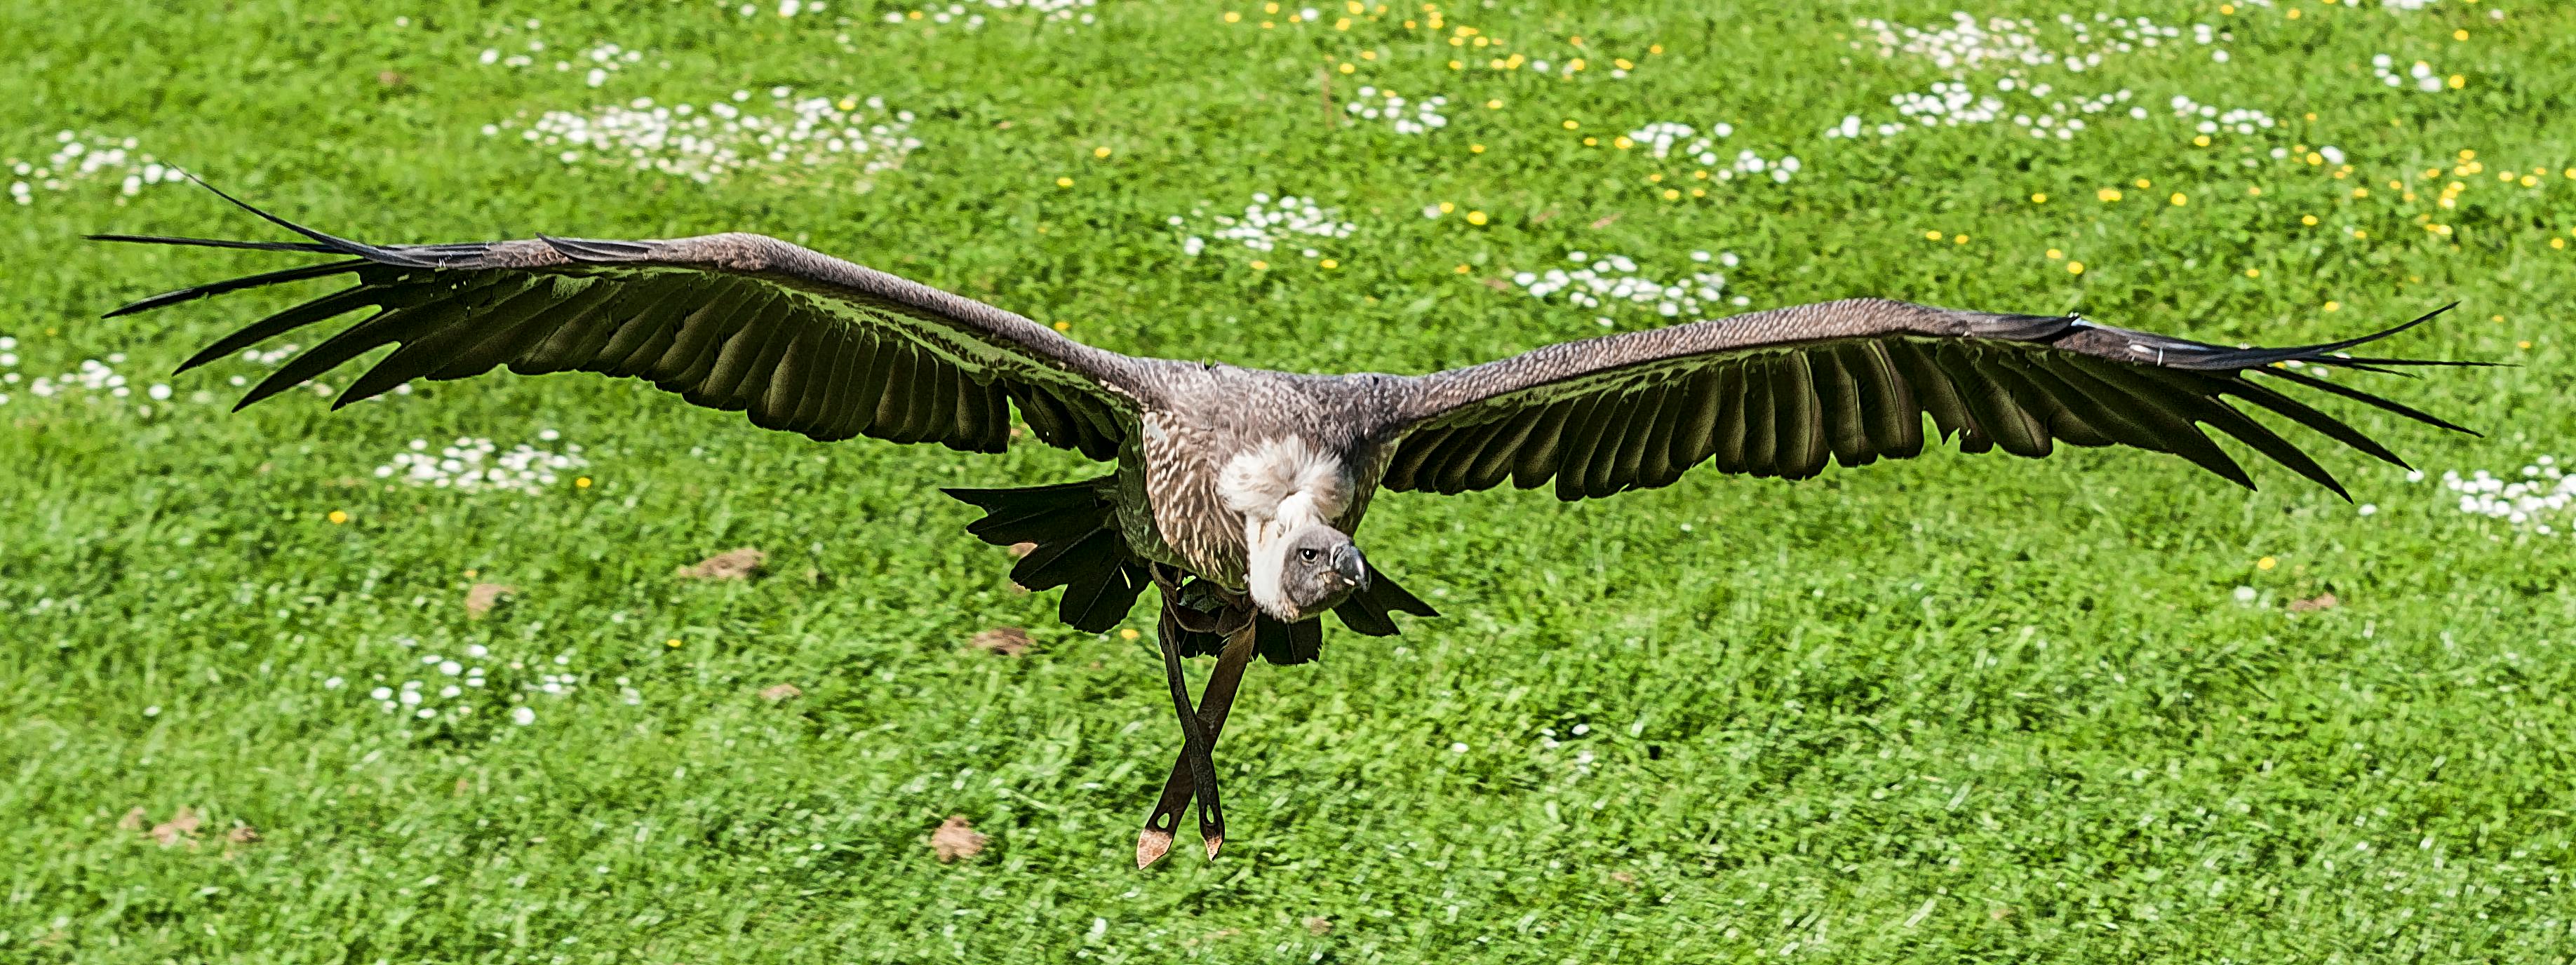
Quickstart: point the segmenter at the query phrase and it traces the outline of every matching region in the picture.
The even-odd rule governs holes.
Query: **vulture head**
[[[1284,537],[1275,591],[1264,593],[1256,586],[1255,599],[1274,617],[1291,623],[1314,617],[1348,599],[1351,594],[1367,587],[1371,577],[1364,556],[1349,535],[1326,525],[1307,525]]]

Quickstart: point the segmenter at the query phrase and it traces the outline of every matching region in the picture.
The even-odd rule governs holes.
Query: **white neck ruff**
[[[1247,589],[1260,609],[1283,618],[1302,618],[1284,596],[1283,579],[1288,536],[1310,526],[1327,526],[1348,507],[1350,482],[1338,457],[1309,446],[1301,437],[1266,440],[1254,449],[1235,455],[1221,470],[1217,487],[1228,508],[1242,516],[1247,550]]]

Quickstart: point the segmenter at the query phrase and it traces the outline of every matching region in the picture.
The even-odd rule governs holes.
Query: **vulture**
[[[1211,755],[1250,659],[1293,665],[1318,658],[1325,612],[1360,635],[1394,635],[1394,613],[1437,616],[1353,540],[1378,490],[1443,493],[1547,486],[1568,502],[1669,485],[1693,468],[1791,480],[1924,452],[1930,430],[1965,451],[2047,457],[2058,445],[2131,447],[2172,454],[2250,490],[2254,481],[2204,430],[2214,429],[2341,496],[2346,492],[2324,466],[2246,411],[2255,408],[2388,463],[2405,465],[2389,448],[2283,390],[2329,394],[2447,430],[2468,429],[2322,374],[2462,363],[2345,354],[2434,317],[2323,345],[2235,348],[2100,324],[2076,315],[1995,314],[1860,297],[1558,343],[1492,362],[1423,375],[1312,375],[1126,355],[1083,344],[1020,315],[757,233],[638,241],[561,238],[375,246],[305,228],[223,196],[304,240],[287,242],[96,234],[98,240],[292,252],[328,260],[168,292],[114,309],[111,318],[243,290],[326,278],[346,285],[224,336],[182,364],[181,372],[310,325],[364,313],[248,390],[245,407],[389,345],[338,397],[336,408],[417,379],[465,379],[504,366],[523,376],[575,370],[641,378],[698,406],[746,412],[752,424],[830,442],[859,436],[998,454],[1019,434],[1111,464],[1101,476],[1046,486],[945,490],[985,513],[966,532],[993,545],[1034,544],[1009,575],[1030,590],[1062,588],[1059,618],[1089,633],[1115,627],[1149,585],[1158,589],[1161,666],[1183,744],[1138,841],[1140,868],[1166,854],[1191,800],[1208,856],[1220,850],[1224,823]],[[1183,659],[1212,654],[1217,663],[1195,706],[1184,682]]]

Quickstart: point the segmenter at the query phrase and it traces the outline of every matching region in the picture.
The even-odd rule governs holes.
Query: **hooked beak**
[[[1355,545],[1344,545],[1336,548],[1332,561],[1333,569],[1345,584],[1356,590],[1365,590],[1370,584],[1370,574],[1362,554]]]

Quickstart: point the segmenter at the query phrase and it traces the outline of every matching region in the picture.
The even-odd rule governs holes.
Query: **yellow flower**
[[[1562,122],[1562,128],[1569,130],[1574,130],[1579,128],[1579,122],[1572,119],[1568,119]]]
[[[2067,266],[2067,271],[2072,274],[2080,275],[2084,272],[2085,266],[2079,261],[2070,261]]]
[[[2133,182],[2137,188],[2143,189],[2150,188],[2152,185],[2150,180],[2142,177]]]
[[[1680,197],[1681,193],[1678,189],[1671,189],[1667,188],[1662,192],[1662,196],[1667,200],[1676,200]]]
[[[1598,142],[1597,138],[1593,137],[1585,137],[1582,143],[1586,146],[1597,146]]]
[[[1470,144],[1470,153],[1479,154],[1486,152],[1486,146],[1481,144]]]
[[[2249,278],[2259,278],[2261,273],[2259,268],[2247,268],[2244,273]]]
[[[1054,329],[1059,332],[1064,332],[1069,331],[1070,323],[1066,321],[1057,321],[1051,324]]]
[[[2103,188],[2097,191],[2097,199],[2107,203],[2120,201],[2122,197],[2122,192],[2115,188]]]
[[[1624,150],[1631,148],[1634,142],[1625,136],[1622,136],[1614,139],[1614,146],[1619,149]]]
[[[2044,193],[2035,193],[2030,196],[2030,202],[2044,204],[2048,199],[2048,195]]]
[[[1267,261],[1256,259],[1249,262],[1249,267],[1257,271],[1266,270],[1268,266]]]
[[[669,648],[677,648],[682,645],[682,641],[677,638],[671,638],[666,640],[665,645]]]
[[[338,510],[332,510],[326,517],[329,522],[335,525],[344,524],[348,521],[350,517],[346,512]]]
[[[583,476],[575,479],[574,484],[577,489],[585,489],[590,488],[593,484],[591,477]]]
[[[1473,273],[1473,268],[1469,264],[1461,263],[1455,267],[1454,273],[1463,275]]]
[[[2466,79],[2464,75],[2454,74],[2448,78],[2447,86],[2454,90],[2464,88],[2466,83]]]
[[[1122,640],[1132,641],[1140,638],[1141,634],[1136,630],[1132,628],[1123,628],[1119,631],[1119,635]]]
[[[2177,191],[2169,197],[2169,203],[2174,206],[2183,206],[2188,203],[2188,199],[2186,195]]]
[[[2248,196],[2254,196],[2259,197],[2262,193],[2262,189],[2258,186],[2249,186],[2247,189]]]
[[[1662,173],[1652,173],[1647,176],[1647,180],[1651,183],[1660,183],[1663,179]]]
[[[1485,212],[1478,210],[1471,210],[1466,216],[1466,220],[1472,225],[1482,226],[1488,222],[1488,217]]]
[[[1061,176],[1055,182],[1058,187],[1063,188],[1070,188],[1074,183],[1073,178]]]
[[[2331,312],[2339,311],[2340,307],[2340,302],[2331,300],[2324,303],[2322,307],[2324,311]]]
[[[1954,243],[1963,245],[1969,242],[1970,238],[1965,234],[1960,234],[1953,237]]]
[[[1222,19],[1226,23],[1235,23],[1241,21],[1241,15],[1239,12],[1229,11],[1224,14]],[[918,11],[914,12],[917,16]]]
[[[2310,226],[2314,226],[2318,224],[2320,220],[2313,214],[2303,216],[2301,220],[2303,225]]]
[[[1649,55],[1661,55],[1664,51],[1663,46],[1659,44],[1655,44],[1649,46]]]
[[[2469,33],[2464,29],[2458,29],[2453,32],[2453,38],[2457,41],[2464,41],[2468,39]]]
[[[1941,231],[1926,231],[1925,236],[1928,240],[1937,241],[1943,240],[1945,236]]]
[[[1485,105],[1488,109],[1499,109],[1504,106],[1504,102],[1500,99],[1489,99]]]
[[[2259,559],[2256,563],[2256,568],[2259,570],[2268,571],[2274,569],[2278,564],[2277,558],[2267,556]]]
[[[1455,212],[1455,203],[1443,201],[1438,204],[1438,209],[1444,214]]]
[[[1096,158],[1106,158],[1112,155],[1112,149],[1107,146],[1099,146],[1094,149],[1093,154]]]
[[[1702,188],[1695,187],[1690,190],[1691,197],[1697,198],[1706,196],[1706,191]],[[2557,241],[2562,239],[2553,239]]]
[[[2222,15],[2233,15],[2236,9],[2233,4],[2223,4],[2218,8],[2218,12]]]
[[[2567,244],[2566,239],[2553,237],[2550,241],[2550,245],[2553,249],[2560,250],[2565,249]]]
[[[2051,260],[2058,260],[2064,258],[2064,254],[2061,249],[2052,248],[2045,251],[2045,257]]]
[[[1351,74],[1355,72],[1356,68],[1354,64],[1347,62],[1341,62],[1337,68],[1338,72],[1345,74]]]
[[[2353,229],[2352,236],[2357,239],[2364,239],[2368,238],[2368,234],[2365,230],[2359,229]]]
[[[2518,348],[2527,350],[2531,348],[2533,344],[2531,341],[2527,340],[2517,341]]]
[[[2370,197],[2370,189],[2363,187],[2356,187],[2352,192],[2352,196],[2357,199]]]
[[[2210,137],[2206,135],[2198,135],[2193,138],[2193,145],[2200,147],[2208,147],[2212,142]]]
[[[1339,266],[1337,260],[1328,258],[1319,261],[1319,267],[1328,270],[1335,269]]]
[[[2472,149],[2462,149],[2457,152],[2457,157],[2460,161],[2465,162],[2475,160],[2477,156],[2477,152]]]
[[[2301,19],[2302,15],[2302,11],[2296,8],[2292,8],[2286,12],[2285,17],[2291,20]]]

